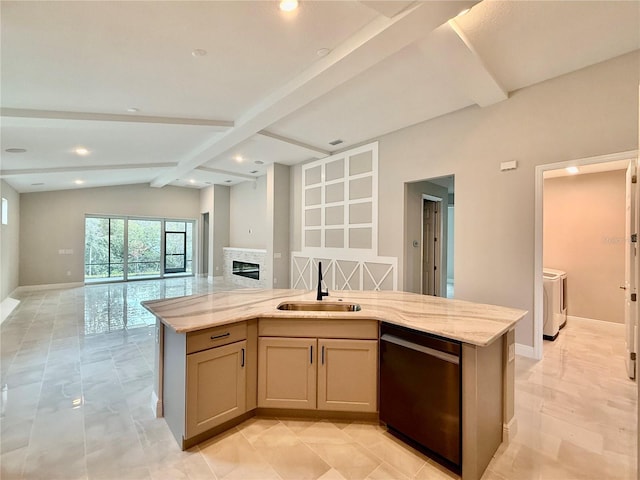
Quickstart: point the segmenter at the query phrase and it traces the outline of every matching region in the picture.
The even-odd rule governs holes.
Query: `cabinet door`
[[[242,341],[231,344],[187,355],[186,430],[185,438],[189,438],[246,412],[246,341]]]
[[[258,341],[258,406],[272,408],[316,409],[316,374],[317,340],[313,338],[296,338],[260,337]]]
[[[330,410],[372,412],[377,411],[378,342],[374,340],[360,340],[318,339],[319,354],[318,369],[318,410]]]

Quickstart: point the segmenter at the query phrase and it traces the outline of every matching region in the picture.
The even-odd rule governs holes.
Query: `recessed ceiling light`
[[[330,145],[335,146],[340,144],[343,143],[343,140],[339,139],[329,142]]]
[[[232,158],[237,162],[240,163],[244,161],[243,157],[241,155],[237,155]]]
[[[25,153],[27,150],[23,148],[9,148],[5,150],[5,151],[9,153]]]
[[[279,4],[279,8],[283,11],[288,12],[295,10],[298,6],[298,0],[281,0]]]
[[[85,183],[85,181],[80,179],[78,179],[73,182],[77,185],[81,185]]]
[[[258,165],[263,165],[264,163],[263,161],[257,160],[253,162]]]
[[[139,108],[133,107],[129,107],[131,108],[127,108],[126,111],[130,113],[135,113],[139,112]]]
[[[575,174],[579,173],[579,171],[578,167],[574,166],[570,166],[565,169],[569,174]]]
[[[258,170],[254,170],[250,171],[251,174],[255,174],[258,173]]]
[[[189,179],[189,183],[193,184],[197,182],[193,179]]]
[[[43,182],[40,182],[36,183],[32,183],[31,186],[43,186],[44,184]]]
[[[74,153],[81,156],[86,156],[90,153],[88,149],[84,147],[80,146],[74,149]]]
[[[206,56],[208,52],[206,50],[197,48],[199,49],[195,49],[191,52],[192,56],[197,57],[199,57]]]
[[[330,52],[331,50],[327,48],[321,48],[316,51],[318,57],[323,57],[327,56]]]
[[[225,180],[225,183],[232,183],[232,180]]]

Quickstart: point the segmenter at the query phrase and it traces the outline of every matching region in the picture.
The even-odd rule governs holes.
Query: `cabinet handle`
[[[245,348],[242,348],[241,366],[242,367],[246,366],[245,365]]]
[[[325,347],[325,346],[323,344],[321,352],[321,362],[323,366],[324,364]]]
[[[310,348],[310,363],[313,364],[313,345],[311,345]]]
[[[226,332],[226,333],[218,335],[212,336],[210,338],[211,340],[215,340],[223,338],[230,336],[230,332]]]

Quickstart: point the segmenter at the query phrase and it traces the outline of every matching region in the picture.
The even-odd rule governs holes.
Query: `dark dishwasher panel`
[[[459,472],[461,465],[461,367],[460,363],[461,347],[460,343],[389,324],[383,323],[381,327],[380,358],[380,420],[385,423],[390,430],[398,433],[428,450],[436,460],[444,461],[445,465]]]

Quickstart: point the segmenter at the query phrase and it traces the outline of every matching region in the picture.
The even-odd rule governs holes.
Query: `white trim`
[[[535,173],[535,214],[534,237],[534,310],[533,333],[533,354],[530,358],[541,359],[543,354],[542,330],[543,320],[543,281],[542,277],[543,263],[543,197],[544,175],[545,171],[560,169],[570,166],[579,166],[633,159],[638,157],[638,149],[616,153],[571,160],[536,166]]]
[[[35,285],[19,286],[16,290],[16,292],[30,292],[34,291],[45,290],[66,289],[75,288],[92,285],[94,283],[89,283],[85,284],[84,282],[74,282],[72,283],[65,283],[49,284]],[[98,284],[98,282],[95,283]]]
[[[301,224],[301,234],[302,252],[313,252],[318,256],[327,249],[342,255],[352,251],[367,252],[371,255],[376,255],[378,250],[378,142],[373,142],[368,144],[308,163],[302,166],[301,183],[301,209],[302,213]],[[350,224],[350,205],[370,202],[372,218],[370,222],[362,224]],[[353,249],[349,247],[350,230],[361,228],[371,228],[370,247],[365,249]],[[367,152],[371,153],[371,171],[351,175],[349,171],[350,167],[351,157]],[[371,195],[363,198],[349,199],[350,181],[371,178]],[[343,230],[342,247],[329,249],[325,248],[326,230]],[[343,220],[342,224],[327,225],[325,215],[327,207],[343,206]],[[339,201],[326,202],[325,190],[327,186],[343,184],[343,198]],[[339,161],[343,161],[342,177],[326,181],[326,171],[327,165]],[[319,225],[306,225],[306,211],[320,210]],[[307,235],[311,232],[319,232],[320,237],[318,247],[307,247]],[[308,191],[319,189],[319,203],[307,205],[306,195]],[[319,182],[307,185],[307,172],[313,169],[320,169]]]
[[[515,438],[516,434],[517,434],[518,428],[517,418],[515,416],[506,424],[503,423],[503,436],[502,441],[509,445],[510,441]]]
[[[516,343],[515,346],[515,354],[523,356],[529,358],[537,359],[535,356],[535,351],[533,346],[532,346]]]
[[[20,300],[15,299],[9,296],[1,302],[0,307],[0,324],[2,324],[6,319],[20,303]]]
[[[290,288],[295,289],[313,290],[316,286],[313,282],[314,276],[319,261],[323,261],[323,286],[332,290],[352,290],[351,281],[356,281],[361,290],[366,282],[373,285],[373,290],[380,290],[386,280],[390,277],[392,290],[397,290],[397,257],[383,257],[367,255],[359,256],[352,254],[333,256],[326,253],[317,255],[313,255],[307,252],[291,252],[291,261]],[[369,268],[368,264],[386,265],[387,269],[379,274],[377,279]],[[346,271],[341,266],[342,261],[353,265],[350,270]]]

